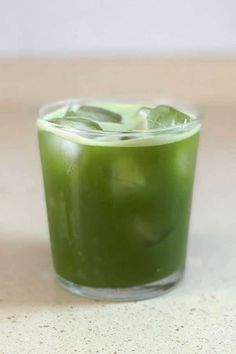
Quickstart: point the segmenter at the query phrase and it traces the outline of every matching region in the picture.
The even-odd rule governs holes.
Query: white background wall
[[[106,54],[230,54],[236,54],[236,0],[0,0],[0,55],[29,55]]]

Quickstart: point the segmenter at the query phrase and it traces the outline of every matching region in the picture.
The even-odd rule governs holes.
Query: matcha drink
[[[200,120],[192,114],[164,105],[147,105],[67,101],[66,102],[49,106],[42,110],[37,122],[47,206],[52,251],[54,266],[60,282],[70,290],[76,293],[97,298],[119,300],[141,299],[156,296],[172,286],[181,278],[184,267],[194,174],[200,126]]]

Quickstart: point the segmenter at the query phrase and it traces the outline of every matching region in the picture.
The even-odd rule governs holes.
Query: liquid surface
[[[48,213],[53,258],[56,272],[62,277],[77,284],[95,287],[127,287],[145,284],[166,277],[184,266],[194,173],[199,133],[199,123],[177,133],[177,140],[173,137],[169,140],[169,132],[163,139],[156,135],[134,137],[123,140],[124,135],[109,139],[99,136],[93,137],[75,133],[73,130],[60,134],[61,130],[56,126],[46,125],[49,121],[44,121],[39,130],[39,139]],[[134,107],[126,112],[126,124],[133,115]],[[113,113],[124,114],[124,106]],[[140,111],[140,107],[135,107],[135,112]],[[113,116],[114,120],[121,118]],[[183,116],[179,119],[188,119]],[[59,119],[54,116],[52,120]],[[117,120],[114,124],[120,124]]]
[[[182,140],[196,133],[200,128],[200,121],[193,115],[178,111],[172,107],[164,105],[154,106],[148,106],[133,104],[101,104],[101,106],[88,106],[71,103],[62,107],[47,114],[42,118],[38,120],[38,129],[46,130],[71,141],[88,145],[125,146],[134,146],[159,145]]]

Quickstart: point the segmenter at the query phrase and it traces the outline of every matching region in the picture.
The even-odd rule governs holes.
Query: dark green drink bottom
[[[199,134],[197,133],[181,141],[157,146],[118,147],[84,145],[71,142],[50,132],[39,131],[39,139],[44,178],[53,259],[57,274],[75,284],[98,288],[119,288],[136,286],[156,281],[166,277],[184,267],[196,155]]]

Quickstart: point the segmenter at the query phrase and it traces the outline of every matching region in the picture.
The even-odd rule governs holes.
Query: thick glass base
[[[160,280],[150,283],[138,286],[131,287],[127,288],[97,288],[79,285],[69,281],[57,275],[57,279],[62,286],[71,292],[77,295],[90,298],[99,300],[112,301],[128,301],[143,300],[156,297],[161,295],[165,293],[175,286],[182,278],[184,270],[183,268]]]

